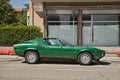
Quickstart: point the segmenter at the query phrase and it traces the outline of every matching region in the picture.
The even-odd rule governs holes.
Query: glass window
[[[93,21],[118,21],[118,15],[93,15]]]
[[[48,15],[48,21],[72,21],[72,15]]]
[[[66,41],[71,44],[76,45],[77,45],[77,25],[72,26],[74,25],[49,25],[48,28],[49,32],[48,30],[49,37],[60,38]]]
[[[98,26],[102,25],[106,26],[107,25],[118,25],[118,22],[95,22],[92,24],[96,25],[100,25]]]
[[[104,14],[98,15],[100,14],[93,14],[95,15],[91,14],[92,15],[88,14],[83,14],[83,18],[82,16],[83,22],[83,45],[118,45],[119,41],[119,18],[118,20],[119,16],[120,15],[114,14]]]
[[[59,42],[60,42],[62,46],[74,46],[70,44],[62,39],[60,39]]]
[[[84,20],[82,21],[91,21],[91,15],[83,15],[82,19]]]
[[[60,22],[54,21],[56,22],[48,22],[48,25],[74,25],[72,24],[76,25],[79,23],[77,22],[72,23],[74,22]]]
[[[77,15],[48,15],[47,18],[48,21],[74,21],[72,20],[77,21],[78,21],[78,19]]]
[[[60,46],[60,44],[57,39],[44,39],[44,41],[47,45],[52,46]]]
[[[77,14],[79,12],[75,10],[72,10],[47,10],[47,14],[73,14],[73,11],[74,11],[74,14]]]
[[[83,23],[83,25],[82,23],[83,27],[91,27],[91,23]]]
[[[47,21],[48,25],[48,31],[49,29],[48,34],[48,36],[51,37],[64,39],[66,41],[74,45],[78,44],[77,43],[77,31],[78,17],[78,13],[77,15],[78,11],[76,10],[48,10],[47,13],[48,11],[47,16],[48,23]]]
[[[73,15],[72,16],[72,20],[77,21],[78,21],[78,16],[79,15],[75,14]]]
[[[93,42],[92,44],[95,45],[118,45],[119,41],[118,28],[119,30],[118,25],[104,25],[100,24],[102,25],[96,25],[92,26],[94,27],[94,32],[93,37],[94,35],[93,39],[94,37]]]
[[[59,40],[59,42],[60,42],[62,46],[66,46],[68,45],[63,42],[64,41]]]

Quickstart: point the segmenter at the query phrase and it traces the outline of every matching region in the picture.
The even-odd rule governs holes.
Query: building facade
[[[43,5],[41,10],[39,7],[42,7],[38,5],[42,3],[41,2],[37,3],[35,2],[34,4],[34,2],[30,0],[29,3],[29,9],[27,13],[27,25],[30,26],[28,25],[34,26],[32,25],[39,27],[40,27],[41,31],[44,32],[44,28],[43,19]]]
[[[17,19],[20,19],[21,15],[22,17],[23,9],[21,8],[14,8],[14,9],[16,16]]]
[[[40,24],[44,23],[43,24],[42,29],[44,33],[44,37],[54,37],[61,38],[73,45],[80,45],[99,46],[119,46],[120,44],[120,0],[79,0],[31,0],[32,5],[31,14],[32,12],[30,19],[31,17],[31,25]],[[36,13],[39,14],[39,18],[41,17],[41,20],[42,20],[43,17],[43,21],[37,20],[38,22],[37,24],[35,20],[35,15]]]

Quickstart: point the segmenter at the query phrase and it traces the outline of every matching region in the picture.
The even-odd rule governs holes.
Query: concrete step
[[[97,46],[99,47],[95,46],[91,46],[99,49],[105,50],[107,54],[116,54],[116,52],[120,51],[120,46],[114,46],[116,47],[112,46],[113,47],[109,46]]]

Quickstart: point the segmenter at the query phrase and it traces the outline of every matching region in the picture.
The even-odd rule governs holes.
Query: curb
[[[106,52],[106,54],[116,54],[118,52]]]

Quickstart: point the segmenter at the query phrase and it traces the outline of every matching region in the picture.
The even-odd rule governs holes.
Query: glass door
[[[78,21],[77,17],[78,13],[76,10],[48,10],[48,18],[47,16],[48,22],[48,36],[50,37],[61,38],[66,41],[70,43],[70,44],[77,45],[77,26],[78,22],[76,21]]]
[[[91,45],[92,43],[92,30],[91,19],[91,15],[83,15],[83,29],[82,33],[83,31],[82,35],[82,39],[83,45]]]
[[[95,45],[119,45],[119,26],[118,21],[119,23],[118,19],[118,15],[93,15],[93,29],[94,35],[93,33],[94,39],[94,40],[92,44]]]
[[[83,9],[83,32],[82,34],[83,38],[82,36],[83,41],[83,45],[104,45],[102,46],[107,45],[119,45],[119,19],[118,21],[119,17],[118,13],[119,11],[115,10],[118,12],[115,14],[116,13],[112,14],[113,12],[108,14],[108,13],[109,12],[105,13],[107,11],[95,10],[87,10],[89,11],[85,10],[85,12]],[[110,13],[110,10],[109,11]]]

